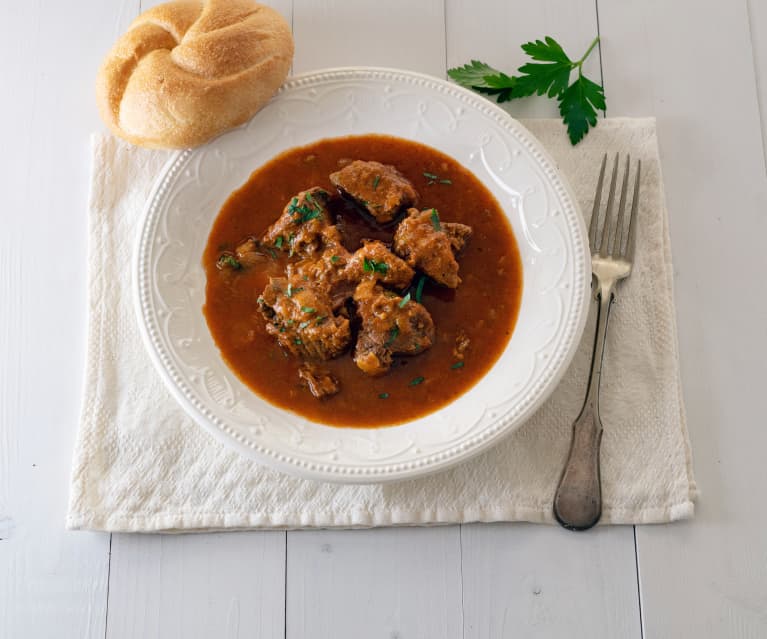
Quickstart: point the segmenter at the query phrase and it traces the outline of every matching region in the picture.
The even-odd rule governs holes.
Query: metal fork
[[[599,390],[609,313],[617,282],[630,276],[634,259],[635,234],[641,167],[641,162],[637,162],[631,207],[627,222],[625,221],[629,176],[631,166],[630,155],[626,159],[617,212],[615,216],[615,194],[619,163],[619,153],[615,156],[604,219],[599,232],[600,205],[607,160],[606,153],[601,165],[589,230],[595,296],[599,304],[591,367],[585,401],[580,413],[573,425],[570,451],[554,499],[554,515],[561,525],[570,530],[585,530],[596,524],[601,515],[602,508],[599,455],[603,428],[599,413]]]

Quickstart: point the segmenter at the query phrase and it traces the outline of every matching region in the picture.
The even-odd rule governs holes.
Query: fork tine
[[[595,196],[593,208],[590,221],[588,238],[590,246],[593,252],[596,246],[597,230],[598,225],[599,209],[601,201],[601,196],[607,158],[607,154],[605,152],[601,165]]]
[[[617,222],[613,239],[611,244],[608,248],[610,255],[617,256],[621,255],[623,243],[623,227],[628,187],[628,181],[630,169],[630,155],[627,155],[619,202]]]
[[[599,255],[605,255],[607,250],[607,242],[609,235],[609,230],[612,225],[612,219],[615,190],[619,160],[619,155],[617,152],[616,155],[611,180],[603,227],[601,240],[598,252]]]
[[[640,179],[641,173],[641,159],[638,162],[635,180],[631,211],[629,221],[628,237],[626,251],[627,260],[633,263],[635,246],[635,230],[638,208]]]

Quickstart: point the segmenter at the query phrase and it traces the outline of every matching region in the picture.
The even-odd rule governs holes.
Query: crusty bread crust
[[[153,148],[186,148],[200,145],[221,133],[250,119],[271,97],[282,84],[290,69],[294,48],[290,27],[275,10],[248,0],[208,0],[204,2],[178,0],[157,6],[140,15],[107,55],[99,71],[97,81],[97,101],[101,116],[115,134],[137,145]]]

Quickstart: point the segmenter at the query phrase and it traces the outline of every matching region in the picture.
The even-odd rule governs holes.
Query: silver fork
[[[631,207],[627,223],[625,221],[629,176],[631,165],[630,156],[626,157],[617,213],[615,216],[615,194],[620,154],[616,154],[603,223],[599,232],[600,204],[607,160],[606,154],[601,165],[589,230],[595,296],[599,304],[591,367],[585,402],[573,425],[570,451],[554,499],[554,515],[561,525],[570,530],[585,530],[596,524],[601,515],[600,446],[603,429],[599,413],[599,390],[609,313],[617,282],[630,276],[634,259],[635,243],[635,223],[637,215],[641,162],[637,162]]]

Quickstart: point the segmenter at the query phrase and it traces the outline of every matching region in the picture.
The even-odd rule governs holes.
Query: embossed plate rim
[[[584,224],[573,191],[543,147],[527,129],[492,102],[449,82],[416,72],[376,67],[339,67],[306,73],[290,77],[274,99],[290,90],[345,79],[387,79],[418,84],[426,90],[447,94],[490,117],[531,154],[551,186],[566,202],[564,214],[575,245],[575,281],[581,288],[573,293],[575,297],[564,343],[519,407],[500,416],[466,441],[451,443],[448,449],[402,462],[348,463],[290,456],[268,448],[248,438],[224,421],[218,418],[195,397],[181,379],[157,334],[150,298],[146,255],[158,220],[157,197],[187,164],[194,154],[192,148],[177,152],[169,158],[151,191],[144,210],[143,221],[138,230],[132,264],[135,310],[142,338],[152,361],[173,397],[196,422],[221,441],[253,459],[282,471],[312,479],[346,483],[363,483],[401,480],[439,471],[481,453],[522,424],[545,400],[557,385],[575,353],[586,321],[590,281],[590,261]],[[344,433],[355,434],[355,429],[332,429]],[[388,431],[400,428],[395,426],[384,429]],[[365,432],[381,429],[361,429]]]

